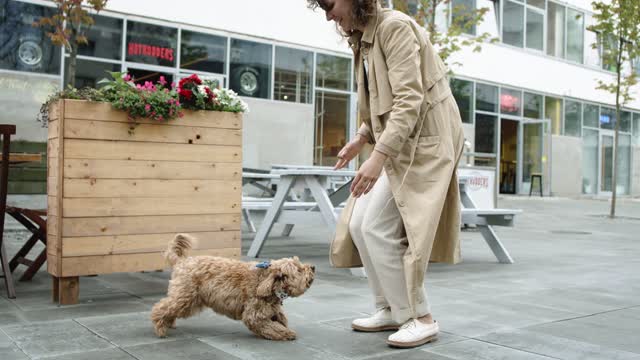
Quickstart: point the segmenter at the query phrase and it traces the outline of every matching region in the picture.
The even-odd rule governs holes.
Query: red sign
[[[140,55],[153,57],[170,61],[174,61],[174,49],[137,43],[128,43],[128,56],[136,56]]]

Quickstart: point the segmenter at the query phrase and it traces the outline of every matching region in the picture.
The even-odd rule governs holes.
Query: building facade
[[[304,0],[280,0],[276,2],[244,0],[210,2],[185,0],[179,3],[155,0],[110,0],[106,11],[100,12],[89,34],[89,44],[80,48],[75,86],[93,86],[110,71],[127,71],[139,81],[153,80],[163,76],[172,82],[194,73],[216,80],[239,93],[251,108],[244,122],[244,167],[268,169],[272,164],[334,165],[338,151],[356,133],[357,119],[353,60],[348,46],[320,11],[309,11]],[[465,163],[495,168],[501,193],[528,193],[532,174],[542,174],[545,193],[564,195],[607,195],[611,190],[613,147],[612,130],[616,121],[614,99],[596,88],[596,79],[612,79],[613,75],[599,63],[603,49],[590,49],[597,36],[585,30],[591,20],[590,6],[583,0],[565,2],[546,0],[452,0],[452,6],[489,7],[483,23],[469,32],[489,33],[501,40],[496,44],[485,44],[479,54],[466,49],[454,55],[454,77],[450,80],[463,117],[466,137],[471,143]],[[0,108],[5,122],[18,125],[14,151],[46,151],[46,131],[35,118],[48,95],[64,86],[66,55],[48,41],[41,29],[30,26],[38,17],[51,14],[51,2],[37,0],[0,0]],[[621,115],[618,168],[618,194],[640,195],[640,98],[626,106]],[[12,175],[11,193],[44,193],[46,189],[46,167],[26,167]],[[441,8],[437,17],[438,26],[448,26],[447,14]],[[415,9],[417,2],[408,2]]]

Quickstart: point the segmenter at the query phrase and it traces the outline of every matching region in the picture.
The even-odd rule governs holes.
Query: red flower
[[[184,97],[187,101],[191,100],[191,99],[193,95],[192,91],[186,89],[180,88],[179,93],[180,96]]]
[[[196,85],[201,85],[202,83],[201,79],[195,74],[194,74],[190,76],[181,80],[180,79],[179,86],[177,86],[181,89],[185,87],[185,85],[190,84]]]
[[[213,100],[215,96],[212,91],[211,91],[209,87],[205,87],[205,91],[207,95],[207,98],[209,102],[213,101]]]

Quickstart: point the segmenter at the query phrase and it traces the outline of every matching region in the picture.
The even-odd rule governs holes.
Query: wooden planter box
[[[63,100],[51,105],[48,138],[48,182],[47,255],[48,271],[53,277],[53,299],[61,304],[77,304],[79,291],[78,277],[83,275],[160,270],[167,267],[162,254],[177,232],[193,233],[199,240],[191,255],[212,255],[239,258],[241,253],[240,225],[241,217],[242,157],[242,114],[202,111],[194,112],[186,111],[184,118],[163,122],[143,119],[131,134],[126,114],[111,108],[110,104],[71,100]]]

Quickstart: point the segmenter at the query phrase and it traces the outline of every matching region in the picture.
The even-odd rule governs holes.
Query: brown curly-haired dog
[[[174,327],[177,318],[187,318],[208,307],[219,313],[235,320],[242,320],[249,329],[259,336],[273,340],[294,340],[296,333],[287,327],[288,322],[282,307],[282,300],[287,297],[296,297],[302,295],[310,286],[314,279],[315,266],[301,263],[297,257],[287,258],[261,263],[240,261],[232,259],[210,256],[187,257],[187,253],[195,239],[185,234],[178,234],[169,244],[165,257],[173,269],[167,296],[154,305],[151,315],[156,334],[161,337],[165,337],[169,327]]]

